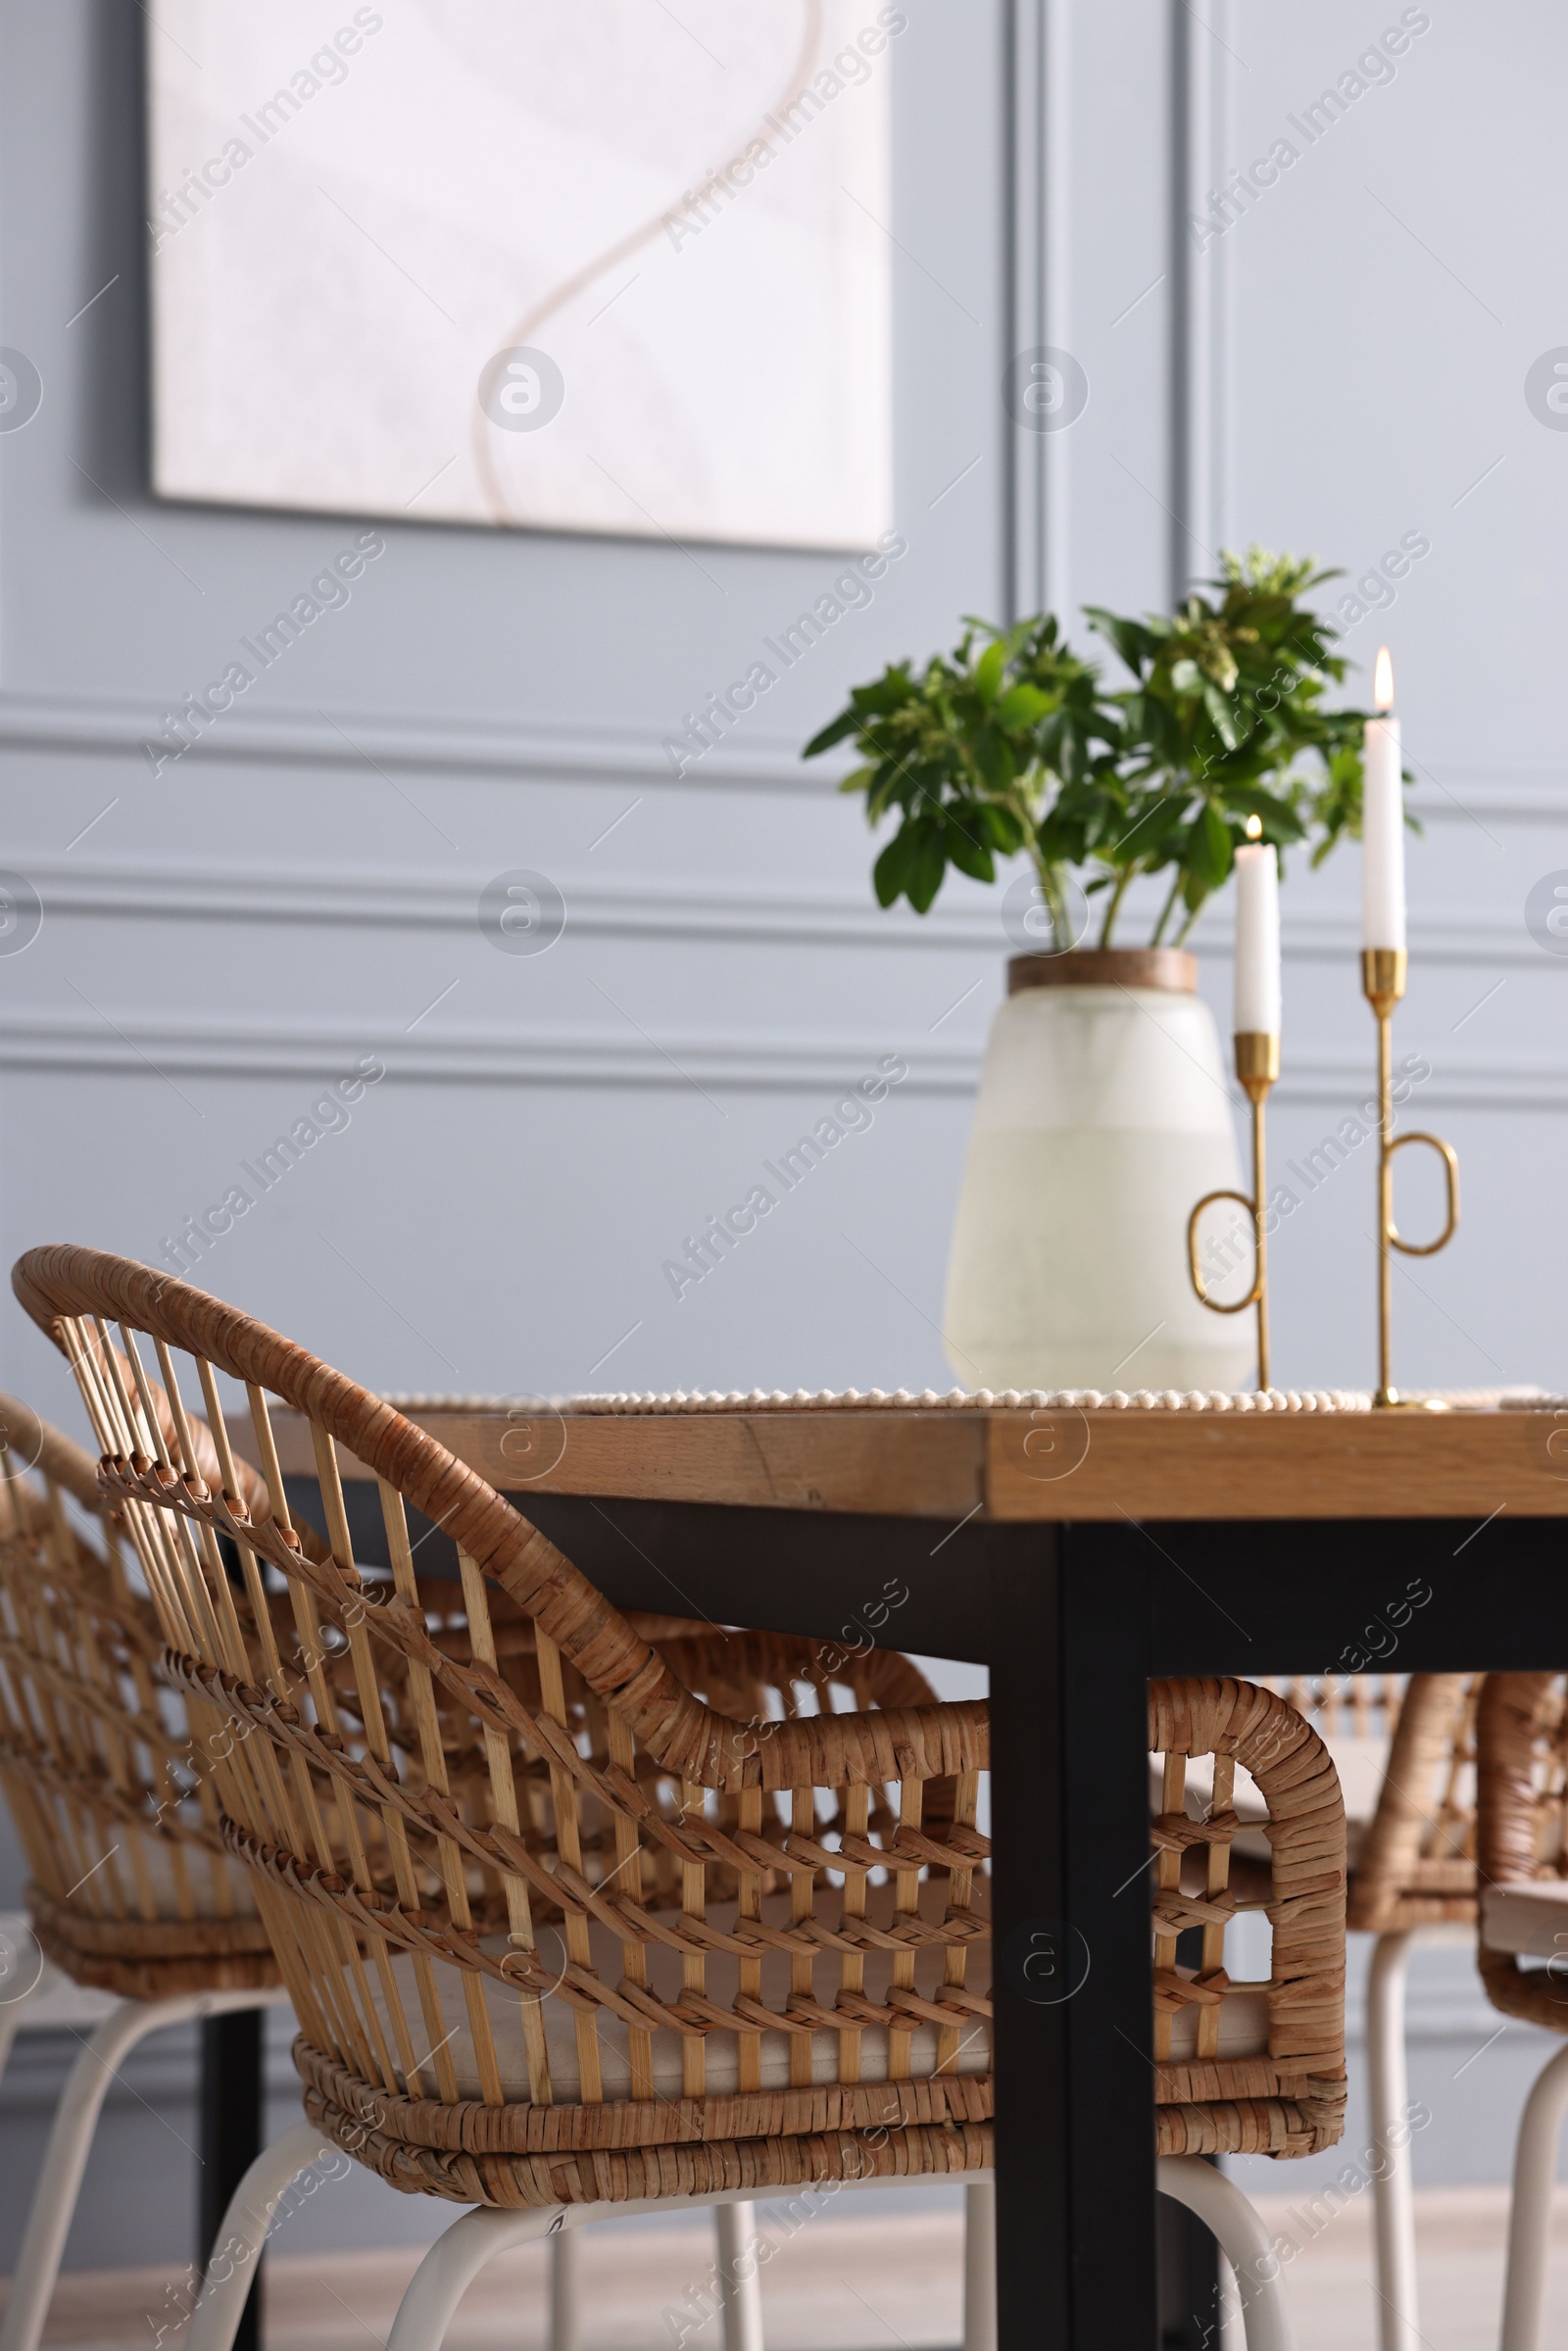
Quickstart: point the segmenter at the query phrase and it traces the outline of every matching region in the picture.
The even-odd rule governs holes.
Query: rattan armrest
[[[1557,1676],[1549,1673],[1490,1674],[1484,1684],[1477,1718],[1477,1860],[1481,1886],[1527,1883],[1544,1874],[1540,1838],[1543,1810],[1549,1805],[1560,1813],[1561,1795],[1550,1797],[1538,1785],[1538,1768],[1552,1731],[1560,1731],[1561,1711]],[[1542,1970],[1527,1970],[1513,1953],[1494,1950],[1478,1940],[1478,1967],[1490,2001],[1503,2013],[1561,2033],[1568,2029],[1560,1982]]]
[[[1424,1673],[1410,1678],[1394,1733],[1376,1809],[1359,1845],[1349,1893],[1348,1924],[1354,1930],[1382,1933],[1415,1924],[1419,1907],[1474,1913],[1474,1870],[1447,1873],[1458,1883],[1438,1887],[1431,1881],[1441,1874],[1423,1868],[1423,1845],[1433,1826],[1433,1787],[1453,1753],[1465,1718],[1468,1675]]]

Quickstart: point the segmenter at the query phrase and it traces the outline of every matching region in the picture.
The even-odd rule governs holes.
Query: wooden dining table
[[[1151,1676],[1544,1668],[1568,1665],[1568,1576],[1556,1522],[1568,1516],[1568,1408],[1549,1399],[1374,1411],[1362,1397],[954,1399],[897,1396],[613,1398],[555,1404],[412,1399],[403,1408],[516,1502],[616,1604],[982,1664],[990,1671],[999,2314],[1003,2351],[1144,2351],[1157,2340],[1150,1914],[1136,1890],[1150,1851],[1146,1690]],[[312,1469],[306,1427],[277,1416],[284,1474]],[[1032,1958],[1043,1946],[1062,1955],[1062,1978],[1043,1984]]]

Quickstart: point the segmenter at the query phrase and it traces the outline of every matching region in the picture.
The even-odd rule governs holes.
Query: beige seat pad
[[[429,2051],[445,2034],[462,2098],[481,2096],[463,1976],[449,1963],[434,1966],[441,2024],[432,2035],[424,2023],[412,1956],[399,1954],[390,1961],[416,2060],[430,2080]],[[529,2083],[518,1997],[492,1977],[483,1977],[483,1993],[507,2102],[526,2102]],[[548,2058],[555,2102],[571,2103],[580,2099],[580,2057],[573,2010],[564,1999],[547,1996],[544,2006]],[[1219,2054],[1224,2057],[1266,2053],[1268,2028],[1266,1990],[1259,1986],[1238,1989],[1222,2005]],[[627,2026],[606,2009],[593,2020],[606,2100],[629,2098],[631,2080]],[[739,2090],[739,2034],[719,2028],[705,2038],[705,2093],[721,2096]],[[958,2052],[947,2072],[984,2076],[992,2069],[992,2025],[988,2018],[971,2016],[960,2025]],[[678,2100],[683,2094],[682,2034],[657,2028],[653,2036],[655,2094]],[[790,2088],[790,2033],[765,2031],[760,2035],[760,2087]],[[842,2033],[826,2027],[810,2035],[812,2084],[829,2085],[842,2080]],[[665,2002],[678,1999],[682,1983],[680,1954],[656,1943],[646,1946],[651,1989]],[[890,2031],[870,2024],[859,2031],[859,2080],[876,2083],[888,2080]],[[917,2018],[908,2036],[907,2073],[913,2079],[931,2078],[937,2071],[939,2028]],[[728,2007],[738,1988],[738,1959],[719,1951],[707,1958],[706,1993],[715,2004]],[[612,1987],[624,1973],[624,1945],[594,1922],[589,1939],[596,1971]],[[780,2007],[789,1993],[790,1957],[776,1950],[762,1959],[762,1998],[769,2007]],[[945,1953],[930,1945],[916,1954],[916,1989],[926,1998],[938,1996]],[[1188,2005],[1173,2017],[1172,2057],[1178,2062],[1196,2054],[1198,2009]],[[831,2007],[841,1980],[840,1955],[826,1952],[814,1963],[813,1997]],[[967,1952],[965,1988],[986,1996],[991,1984],[991,1945],[980,1940]],[[865,1992],[880,2004],[891,1982],[893,1954],[873,1951],[865,1957]],[[537,1939],[547,1965],[563,1966],[565,1950],[560,1927],[545,1927]],[[389,2047],[396,2050],[376,1969],[366,1969],[366,1982]],[[927,1880],[920,1888],[922,1914],[933,1921],[941,1915],[945,1886]],[[892,1887],[871,1887],[867,1911],[880,1924],[892,1917]],[[790,1902],[784,1893],[763,1901],[765,1922],[786,1925]],[[836,1925],[841,1904],[837,1892],[817,1893],[817,1917]],[[712,1905],[710,1921],[727,1932],[735,1923],[735,1905]],[[483,1946],[500,1954],[507,1946],[497,1937]]]
[[[1486,1947],[1499,1952],[1563,1961],[1564,1996],[1568,2000],[1568,1881],[1539,1881],[1486,1887],[1481,1893],[1481,1940]]]

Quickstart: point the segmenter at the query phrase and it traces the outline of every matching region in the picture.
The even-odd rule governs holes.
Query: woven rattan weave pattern
[[[1568,1880],[1568,1678],[1553,1673],[1490,1674],[1484,1682],[1477,1718],[1478,1777],[1478,1862],[1483,1886],[1499,1888]],[[1478,1965],[1489,1999],[1499,2011],[1562,2033],[1568,2031],[1568,1991],[1560,1959],[1561,1943],[1545,1967],[1525,1968],[1512,1952],[1491,1948],[1483,1938],[1478,1950]]]
[[[156,1612],[128,1576],[122,1529],[102,1503],[93,1460],[18,1401],[0,1396],[0,1424],[9,1435],[8,1473],[0,1482],[0,1782],[29,1867],[28,1903],[41,1948],[75,1981],[142,2000],[195,1991],[263,1988],[279,1981],[249,1875],[223,1848],[212,1777],[193,1770],[180,1700],[160,1680],[161,1632]]]
[[[230,1848],[250,1866],[303,2031],[296,2052],[313,2120],[397,2185],[466,2202],[536,2205],[857,2175],[965,2172],[990,2162],[991,2066],[987,1841],[974,1825],[990,1742],[984,1702],[936,1703],[906,1661],[880,1651],[850,1659],[770,1635],[627,1620],[513,1505],[400,1414],[286,1341],[187,1286],[94,1251],[33,1250],[16,1268],[18,1296],[71,1355],[104,1450],[101,1481],[129,1507],[178,1681],[211,1744]],[[1153,1685],[1149,1744],[1165,1758],[1154,1842],[1155,2080],[1160,2148],[1305,2153],[1338,2137],[1344,2103],[1344,1816],[1332,1761],[1311,1728],[1277,1694],[1232,1681]],[[1267,1984],[1234,1985],[1224,1970],[1236,1765],[1250,1769],[1269,1815],[1273,1961]],[[269,1417],[269,1394],[306,1415],[313,1432],[319,1545],[291,1522]],[[217,1418],[215,1370],[246,1384],[271,1510],[264,1518],[243,1502]],[[337,1449],[377,1476],[389,1569],[355,1562]],[[461,1585],[417,1578],[408,1505],[455,1542]],[[182,1395],[203,1399],[222,1455],[215,1480],[189,1456]],[[1187,1756],[1216,1756],[1209,1814],[1195,1819],[1184,1798]],[[152,1422],[143,1395],[149,1342],[172,1405],[172,1440]],[[222,1564],[221,1540],[233,1543],[249,1618]],[[195,1358],[180,1389],[174,1350]]]
[[[1352,1930],[1384,1934],[1448,1923],[1474,1924],[1477,1914],[1475,1786],[1475,1730],[1482,1676],[1455,1674],[1380,1675],[1365,1673],[1282,1678],[1276,1685],[1313,1724],[1347,1771],[1348,1749],[1359,1746],[1374,1750],[1379,1767],[1375,1806],[1362,1818],[1351,1820],[1348,1923]]]
[[[1446,1923],[1475,1924],[1478,1905],[1476,1847],[1476,1720],[1483,1676],[1458,1674],[1414,1674],[1408,1680],[1393,1725],[1388,1759],[1375,1812],[1356,1847],[1348,1914],[1352,1928],[1384,1934]]]

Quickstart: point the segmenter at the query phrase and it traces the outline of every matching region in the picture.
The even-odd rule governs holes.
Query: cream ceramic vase
[[[1185,1231],[1194,1202],[1214,1189],[1242,1189],[1237,1139],[1215,1025],[1197,990],[1197,957],[1173,949],[1019,955],[1008,963],[1009,990],[988,1041],[949,1267],[944,1333],[949,1363],[969,1388],[1234,1389],[1256,1376],[1252,1316],[1220,1317],[1202,1307],[1190,1287]]]

